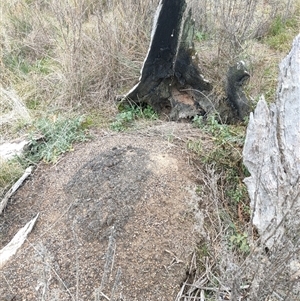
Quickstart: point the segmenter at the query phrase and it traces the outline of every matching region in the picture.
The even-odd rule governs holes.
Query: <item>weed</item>
[[[155,112],[152,107],[148,105],[143,109],[142,107],[130,105],[124,105],[126,106],[120,108],[121,112],[117,114],[116,119],[111,125],[111,129],[115,131],[123,131],[125,130],[131,125],[134,120],[141,118],[147,119],[154,120],[158,118],[158,116]]]
[[[239,234],[241,233],[235,233],[237,234],[233,234],[229,239],[230,243],[230,247],[239,251],[245,254],[246,255],[248,255],[250,251],[250,247],[248,243],[248,235],[245,233]]]
[[[207,40],[208,40],[209,37],[208,34],[203,31],[200,31],[196,30],[195,33],[195,38],[197,42],[201,42]]]
[[[241,183],[236,185],[235,189],[228,189],[226,192],[227,196],[232,200],[234,204],[237,204],[243,201],[247,195],[247,190],[245,185]],[[238,179],[235,180],[238,181]]]
[[[26,56],[19,51],[18,53],[11,52],[4,55],[3,60],[4,63],[7,68],[13,72],[22,76],[28,75],[30,72],[39,73],[46,75],[50,73],[51,69],[50,68],[51,64],[55,64],[48,58],[44,58],[38,59],[33,62],[30,62]]]
[[[196,154],[201,155],[203,149],[202,144],[202,142],[200,141],[193,141],[189,140],[187,143],[187,148],[191,150],[196,153]]]
[[[31,133],[31,141],[29,150],[24,154],[24,161],[28,163],[36,163],[42,160],[46,162],[56,162],[61,154],[72,150],[72,143],[86,141],[88,138],[84,124],[84,119],[81,117],[77,117],[69,119],[58,117],[53,117],[52,119],[48,118],[42,118],[35,123],[36,130]],[[41,136],[39,139],[33,138]]]
[[[209,256],[209,247],[204,241],[201,245],[199,244],[196,251],[197,253],[198,258],[201,260],[205,257]]]
[[[286,20],[283,20],[283,18],[279,16],[277,16],[273,21],[270,27],[269,34],[271,36],[276,36],[281,34],[286,31],[287,28],[293,28],[297,27],[297,22],[295,18],[291,18]]]

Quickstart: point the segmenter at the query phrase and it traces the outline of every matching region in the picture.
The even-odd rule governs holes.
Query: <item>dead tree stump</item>
[[[295,38],[291,51],[281,63],[280,68],[279,80],[275,104],[268,106],[263,96],[259,101],[253,115],[251,112],[243,153],[244,163],[252,176],[245,179],[251,201],[252,218],[253,224],[258,230],[263,244],[270,248],[283,237],[299,232],[300,226],[300,153],[299,149],[300,141],[300,34]]]
[[[194,32],[194,21],[191,15],[191,9],[186,15],[185,11],[187,6],[185,0],[161,0],[159,4],[155,15],[151,38],[150,46],[141,71],[141,75],[138,83],[125,95],[118,98],[118,101],[131,102],[138,104],[149,104],[158,114],[165,114],[172,120],[191,118],[197,115],[204,115],[213,113],[217,113],[222,121],[227,121],[231,122],[242,119],[249,114],[250,108],[247,99],[242,91],[242,86],[249,74],[245,69],[245,65],[241,62],[231,68],[228,73],[228,82],[226,91],[228,96],[221,100],[216,98],[212,92],[212,86],[210,82],[205,79],[195,59],[196,55],[193,42]]]

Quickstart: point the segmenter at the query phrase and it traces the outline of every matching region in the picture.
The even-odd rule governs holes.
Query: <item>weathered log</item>
[[[300,104],[300,35],[295,38],[291,52],[287,56],[281,63],[276,100],[275,104],[268,106],[263,96],[259,101],[254,113],[250,117],[243,153],[244,163],[252,176],[245,179],[251,201],[252,220],[260,235],[263,244],[270,248],[284,237],[289,235],[293,236],[300,228]]]
[[[155,15],[149,50],[143,65],[140,78],[138,84],[131,89],[127,94],[118,99],[124,101],[132,101],[140,104],[145,103],[151,105],[157,113],[162,113],[168,115],[172,120],[176,120],[184,118],[190,118],[197,115],[218,114],[221,120],[230,122],[242,119],[249,114],[250,108],[247,99],[242,91],[242,87],[249,74],[246,70],[243,62],[238,63],[229,69],[227,85],[226,91],[229,96],[223,99],[218,99],[211,93],[212,89],[211,83],[205,79],[198,65],[196,58],[196,53],[193,42],[194,32],[194,21],[192,18],[191,10],[185,15],[186,5],[185,0],[161,0]]]

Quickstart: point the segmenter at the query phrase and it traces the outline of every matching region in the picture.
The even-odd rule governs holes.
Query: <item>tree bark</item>
[[[300,35],[295,38],[291,52],[287,56],[280,65],[280,73],[275,104],[268,106],[263,96],[259,101],[253,115],[251,112],[243,153],[245,164],[252,176],[245,180],[251,200],[252,224],[257,228],[263,243],[270,249],[275,243],[280,242],[283,237],[293,240],[294,234],[300,230]]]

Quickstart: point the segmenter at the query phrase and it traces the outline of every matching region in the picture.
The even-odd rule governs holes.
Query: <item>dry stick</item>
[[[16,294],[13,290],[13,289],[9,283],[7,279],[8,278],[6,278],[4,273],[1,273],[3,278],[4,278],[5,281],[9,288],[9,289],[13,295],[17,295]]]
[[[80,269],[79,263],[78,246],[79,242],[78,241],[77,229],[75,220],[74,219],[72,230],[75,244],[76,244],[75,248],[76,266],[76,301],[80,300],[79,299],[79,287]]]
[[[113,269],[115,252],[116,248],[116,242],[114,237],[115,233],[114,225],[111,230],[111,234],[109,238],[109,242],[108,247],[106,254],[106,260],[103,273],[102,278],[100,285],[100,287],[95,290],[95,301],[99,301],[100,293],[105,299],[110,300],[102,291],[106,284],[109,279],[110,276]]]
[[[99,292],[103,298],[104,297],[106,300],[110,301],[110,298],[103,293],[104,292]]]
[[[0,215],[1,215],[7,204],[10,198],[17,190],[22,184],[25,180],[32,172],[33,167],[31,166],[27,168],[24,173],[21,177],[10,189],[5,195],[3,199],[0,204]]]
[[[74,297],[65,283],[52,266],[46,262],[45,261],[45,265],[49,267],[54,273],[58,280],[64,287],[69,295],[71,297],[72,301],[76,301]],[[27,240],[28,242],[37,254],[42,258],[43,258],[43,254],[38,250],[37,249],[32,243]]]
[[[183,294],[185,287],[187,283],[186,282],[182,285],[181,289],[178,294],[175,300],[175,301],[179,301],[183,296]]]
[[[121,278],[122,271],[121,270],[119,266],[117,273],[115,281],[111,294],[111,301],[114,301],[118,299],[115,299],[115,296],[119,286]]]

